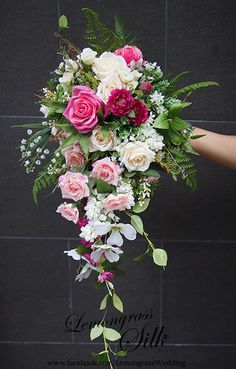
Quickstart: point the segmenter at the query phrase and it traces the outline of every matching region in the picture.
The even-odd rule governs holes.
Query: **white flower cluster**
[[[144,124],[146,125],[141,126],[137,137],[136,138],[136,139],[147,143],[150,149],[156,152],[157,152],[162,149],[165,145],[163,141],[164,141],[164,137],[162,135],[158,134],[156,130],[148,123]]]
[[[150,99],[153,104],[154,104],[155,110],[158,113],[156,114],[161,114],[165,111],[164,102],[164,98],[163,94],[157,91],[154,92],[154,93],[150,95]]]

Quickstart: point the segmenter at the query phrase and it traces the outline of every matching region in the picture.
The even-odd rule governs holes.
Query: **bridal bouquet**
[[[120,272],[120,259],[124,251],[122,246],[126,240],[135,241],[138,232],[147,240],[147,250],[135,258],[137,262],[149,255],[160,268],[167,266],[167,255],[164,249],[155,247],[144,228],[140,214],[147,209],[154,191],[158,185],[161,171],[169,173],[175,181],[179,176],[192,188],[196,188],[195,169],[189,154],[194,153],[189,142],[197,136],[192,136],[192,126],[180,117],[182,110],[192,104],[186,100],[196,89],[218,84],[214,82],[200,82],[177,90],[176,83],[188,72],[183,72],[170,79],[166,78],[157,62],[146,61],[140,49],[136,46],[130,35],[126,36],[119,19],[115,18],[115,31],[108,29],[99,19],[95,12],[87,8],[83,9],[88,21],[85,37],[90,47],[81,50],[62,36],[62,31],[69,27],[66,16],[61,16],[59,20],[59,52],[62,56],[62,60],[39,97],[40,110],[45,118],[42,123],[23,125],[27,130],[27,138],[23,138],[20,146],[22,161],[27,173],[32,173],[42,165],[42,169],[37,173],[33,188],[33,197],[36,203],[39,190],[52,186],[52,192],[59,190],[63,199],[55,211],[69,221],[74,223],[78,230],[78,247],[64,253],[79,263],[76,281],[81,281],[91,275],[95,280],[95,286],[105,286],[107,292],[99,307],[106,310],[103,319],[90,330],[91,341],[103,335],[104,351],[92,354],[100,364],[108,361],[112,369],[111,354],[125,356],[125,351],[114,352],[108,342],[120,340],[121,334],[114,329],[107,327],[105,317],[109,304],[123,313],[123,303],[115,291],[114,281]]]

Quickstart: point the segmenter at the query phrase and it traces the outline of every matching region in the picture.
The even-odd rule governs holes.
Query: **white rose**
[[[121,89],[122,88],[124,87],[118,75],[119,74],[112,74],[102,80],[98,86],[97,93],[98,96],[106,103],[111,92],[113,90],[117,88]]]
[[[103,52],[99,58],[95,58],[95,60],[94,64],[92,68],[94,72],[100,80],[109,76],[109,75],[119,71],[121,69],[127,66],[124,58],[121,56],[116,55],[110,52]]]
[[[128,170],[129,171],[144,171],[148,169],[150,165],[150,163],[154,161],[155,155],[153,151],[151,151],[146,143],[140,141],[137,141],[133,142],[129,142],[122,147],[120,149],[121,162],[123,163]]]
[[[84,48],[81,53],[80,56],[81,59],[84,64],[89,65],[93,65],[95,60],[95,58],[97,54],[98,53],[94,51],[90,48]]]
[[[134,78],[134,77],[131,70],[129,69],[131,68],[126,67],[119,70],[119,76],[122,82],[127,83],[133,80]]]
[[[96,127],[92,132],[89,142],[89,150],[90,152],[99,151],[108,151],[113,150],[117,143],[117,139],[116,132],[110,130],[106,136],[101,134],[101,126],[96,126]]]

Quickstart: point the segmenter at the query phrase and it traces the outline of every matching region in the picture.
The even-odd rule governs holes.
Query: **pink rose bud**
[[[70,146],[65,149],[64,149],[61,151],[64,157],[65,157],[66,163],[69,166],[74,166],[81,167],[84,165],[85,161],[85,159],[84,154],[79,143],[76,144],[71,146]]]
[[[79,216],[79,212],[77,208],[72,204],[68,204],[65,202],[59,206],[56,211],[56,212],[61,214],[62,216],[68,220],[73,222],[76,224],[78,220]]]
[[[142,82],[140,86],[141,90],[146,94],[150,94],[151,90],[152,90],[152,86],[151,83],[147,82]]]
[[[109,272],[102,272],[101,275],[98,276],[98,282],[103,283],[101,282],[108,281],[112,281],[110,280],[114,279],[115,276],[113,272],[111,272],[107,271]]]
[[[125,60],[128,66],[130,66],[131,61],[134,61],[135,63],[135,64],[140,61],[141,63],[143,60],[143,55],[140,49],[137,47],[133,45],[126,45],[125,47],[118,49],[114,52],[116,56],[117,55],[121,55]]]
[[[71,199],[75,201],[78,201],[84,198],[89,196],[89,188],[87,184],[88,182],[88,177],[80,173],[75,173],[69,171],[59,177],[59,182],[58,186],[60,187],[63,199],[64,198]]]
[[[92,169],[91,176],[95,179],[101,179],[106,182],[108,183],[116,186],[118,183],[119,176],[121,172],[121,168],[114,162],[109,159],[111,158],[106,157],[105,158],[95,161],[92,166],[93,166],[93,171]]]

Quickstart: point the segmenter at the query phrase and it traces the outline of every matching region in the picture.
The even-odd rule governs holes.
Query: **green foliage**
[[[118,295],[114,293],[112,297],[113,306],[119,311],[122,313],[123,313],[123,304],[121,300]]]
[[[98,193],[110,193],[114,192],[115,188],[115,186],[111,185],[104,181],[100,179],[97,179],[96,181],[96,185]]]
[[[163,266],[163,267],[167,265],[167,254],[165,250],[163,249],[159,249],[157,248],[153,250],[153,259],[154,263],[158,265],[159,266]]]
[[[165,156],[159,162],[159,163],[168,173],[172,174],[173,178],[176,179],[176,176],[181,175],[182,179],[186,182],[186,184],[192,188],[193,190],[196,189],[196,179],[195,175],[196,173],[196,169],[194,168],[194,164],[191,158],[185,153],[184,153],[182,149],[177,147],[172,146],[168,148],[166,148]]]
[[[110,328],[104,327],[103,332],[104,332],[104,336],[110,341],[115,341],[121,338],[121,336],[119,332],[114,329]]]
[[[203,88],[211,86],[218,86],[220,85],[216,82],[212,81],[207,81],[205,82],[200,82],[189,85],[182,88],[176,91],[172,94],[172,96],[177,97],[177,96],[185,94],[189,96],[191,94],[201,88]]]
[[[121,21],[120,17],[117,15],[114,16],[115,29],[115,33],[120,39],[123,44],[122,46],[127,45],[133,45],[137,43],[136,40],[136,39],[132,34],[128,32],[124,25]]]
[[[101,302],[100,306],[100,310],[102,310],[106,308],[108,304],[110,297],[109,293],[108,295],[107,293]]]
[[[60,29],[64,29],[69,28],[68,25],[68,20],[66,16],[64,15],[62,15],[59,19],[58,24]]]
[[[138,233],[142,235],[144,230],[143,225],[142,219],[137,215],[131,215],[131,223]]]
[[[38,194],[40,190],[45,189],[49,187],[53,187],[54,186],[59,175],[57,174],[48,174],[47,169],[42,171],[37,175],[33,185],[32,192],[33,199],[36,205],[38,205]]]
[[[146,198],[144,200],[143,198],[141,205],[140,202],[141,201],[137,201],[134,206],[133,205],[132,211],[136,213],[140,213],[144,211],[148,208],[150,202],[150,198]]]
[[[103,334],[104,328],[102,325],[97,325],[97,324],[91,329],[90,334],[90,339],[93,340],[97,338]]]
[[[87,18],[87,27],[85,33],[85,39],[91,48],[96,51],[100,54],[106,51],[112,51],[123,46],[123,42],[120,36],[118,36],[102,22],[99,19],[98,14],[94,11],[88,8],[81,9]]]
[[[190,73],[189,71],[185,71],[181,72],[174,76],[169,82],[169,84],[166,91],[171,94],[172,93],[174,92],[176,88],[176,84],[186,75]]]

